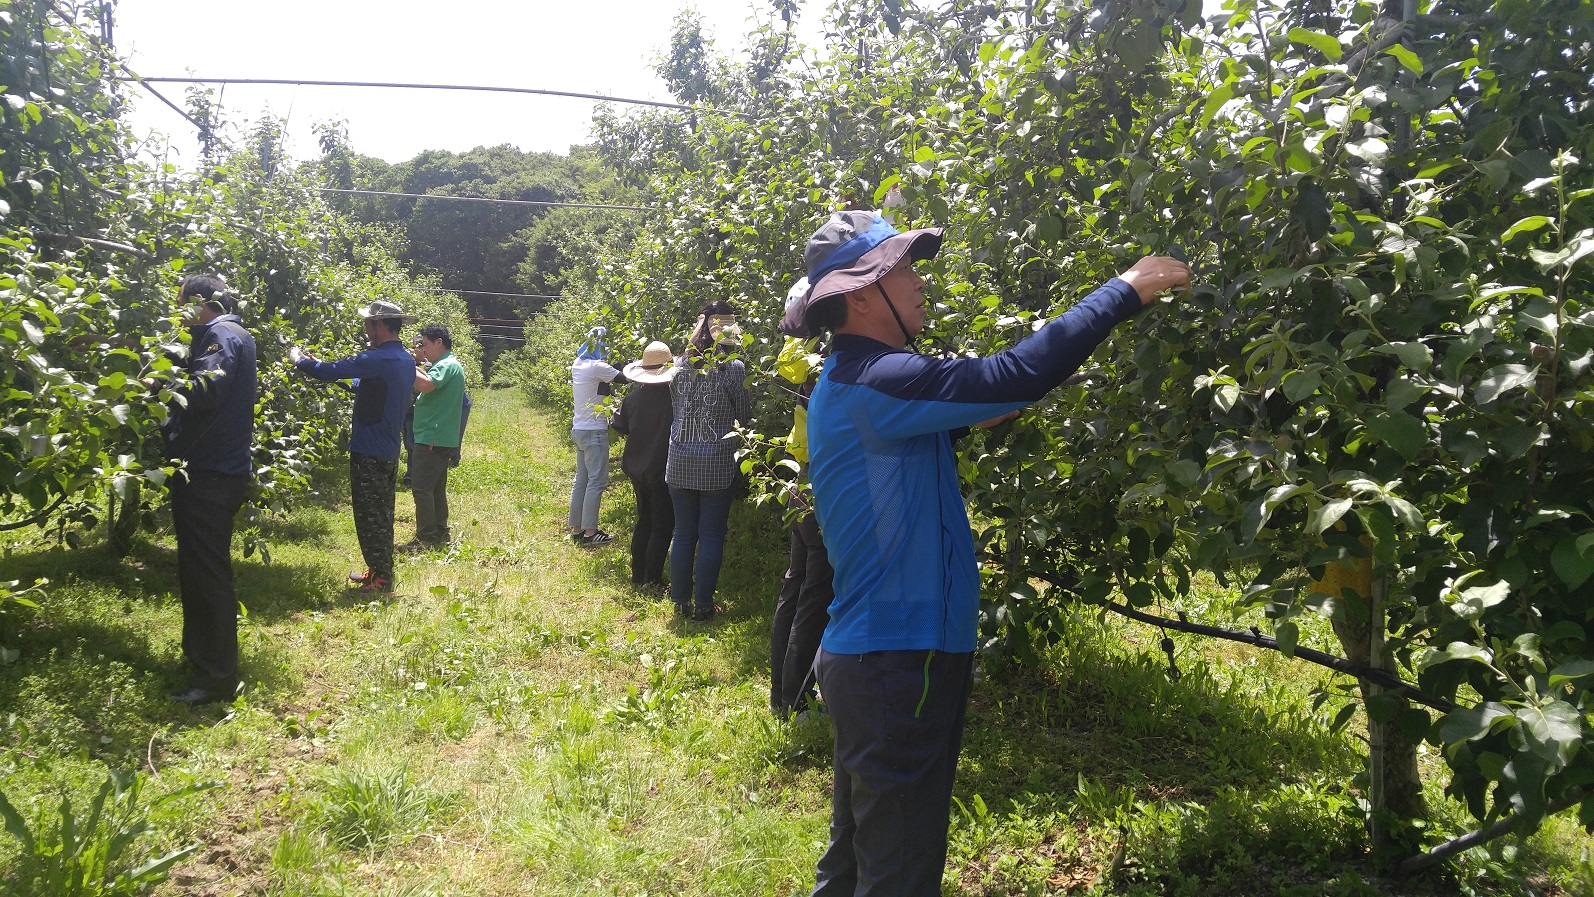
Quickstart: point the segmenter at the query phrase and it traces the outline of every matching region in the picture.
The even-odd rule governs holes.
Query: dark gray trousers
[[[448,542],[451,536],[447,495],[447,481],[452,453],[456,450],[451,447],[436,447],[417,443],[411,452],[409,472],[415,504],[416,540],[427,544],[440,544]]]
[[[820,648],[817,664],[819,682],[835,735],[834,783],[830,842],[817,867],[814,897],[934,897],[939,894],[946,856],[951,797],[972,677],[972,653],[947,653],[923,650],[874,652],[860,655],[832,654]]]
[[[239,654],[237,628],[237,610],[230,550],[235,518],[246,498],[250,477],[195,471],[172,480],[173,521],[177,544],[178,573],[183,612],[183,650],[193,667],[189,685],[230,695],[238,683]]]

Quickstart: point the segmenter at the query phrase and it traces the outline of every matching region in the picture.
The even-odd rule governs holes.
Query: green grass
[[[16,533],[0,563],[0,580],[51,578],[40,612],[12,609],[0,618],[0,646],[21,652],[0,670],[0,789],[34,820],[56,811],[64,792],[82,807],[113,769],[141,769],[151,798],[214,779],[227,788],[184,795],[149,811],[159,831],[142,839],[153,856],[195,840],[206,843],[158,894],[389,895],[584,894],[782,895],[807,890],[828,826],[829,732],[822,720],[778,724],[767,714],[767,629],[787,545],[778,519],[743,504],[735,509],[719,600],[727,611],[706,627],[675,621],[669,603],[632,590],[624,544],[589,554],[563,539],[571,461],[562,423],[501,391],[485,394],[474,410],[465,463],[451,475],[456,548],[401,560],[397,594],[372,603],[342,588],[343,574],[359,565],[341,471],[328,472],[319,497],[265,526],[273,562],[238,561],[245,694],[234,705],[188,710],[164,699],[182,680],[174,558],[169,537],[140,543],[126,560],[93,546],[74,552]],[[1331,706],[1313,714],[1308,695],[1332,674],[1246,647],[1175,635],[1182,678],[1170,680],[1155,630],[1080,609],[1038,670],[986,659],[970,708],[944,894],[1335,895],[1394,893],[1589,893],[1594,887],[1588,840],[1570,821],[1469,855],[1455,873],[1396,889],[1368,862],[1353,779],[1362,760],[1354,732],[1330,733]],[[623,480],[605,498],[602,526],[626,534],[632,506]],[[1438,826],[1460,832],[1469,820],[1438,792],[1442,765],[1429,756]],[[1227,614],[1227,595],[1208,589],[1186,609],[1207,620]],[[400,495],[398,540],[408,539],[412,506]],[[2,843],[0,870],[17,870],[15,844]],[[17,871],[0,888],[24,889]]]

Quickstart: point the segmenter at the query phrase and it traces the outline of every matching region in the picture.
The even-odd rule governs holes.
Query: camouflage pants
[[[392,580],[394,568],[394,537],[395,491],[398,462],[396,458],[388,460],[351,451],[350,463],[351,497],[355,527],[363,558],[368,569],[378,577]]]

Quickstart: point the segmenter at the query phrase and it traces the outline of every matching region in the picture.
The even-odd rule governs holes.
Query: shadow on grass
[[[37,610],[12,607],[0,616],[0,642],[7,650],[0,672],[0,707],[14,713],[5,738],[26,754],[46,751],[127,766],[140,765],[153,735],[159,731],[214,724],[229,714],[228,704],[188,707],[171,702],[169,696],[186,682],[187,670],[181,647],[183,611],[179,595],[176,554],[174,548],[139,539],[127,556],[119,556],[103,543],[72,550],[41,544],[0,558],[0,580],[51,580]],[[326,610],[368,603],[369,597],[341,587],[320,564],[277,561],[271,564],[233,558],[237,595],[248,614],[240,623],[241,677],[250,691],[270,695],[293,689],[284,657],[251,629],[272,625],[305,610]],[[325,515],[304,515],[324,521]]]
[[[1181,658],[1182,679],[1170,680],[1166,660],[1110,641],[1084,621],[1084,612],[1068,621],[1061,663],[1023,669],[997,657],[981,658],[987,677],[974,688],[957,791],[963,798],[980,793],[989,805],[1032,795],[1074,794],[1081,776],[1113,788],[1131,788],[1139,799],[1204,801],[1226,788],[1269,788],[1326,774],[1348,782],[1356,767],[1345,741],[1318,725],[1305,708],[1227,689],[1202,659]]]

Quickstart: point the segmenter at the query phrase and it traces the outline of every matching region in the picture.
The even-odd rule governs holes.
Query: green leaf
[[[1405,499],[1386,491],[1381,495],[1381,499],[1394,515],[1396,521],[1409,530],[1422,533],[1425,529],[1425,522],[1422,516],[1415,506]]]
[[[1428,445],[1428,433],[1422,422],[1412,415],[1403,412],[1379,411],[1366,418],[1366,427],[1379,441],[1391,447],[1407,461],[1414,461]]]
[[[1354,500],[1348,496],[1327,502],[1315,509],[1309,514],[1307,526],[1309,533],[1315,536],[1320,535],[1336,524],[1352,506]]]
[[[1333,221],[1333,204],[1327,193],[1314,178],[1308,176],[1301,179],[1297,186],[1297,195],[1290,209],[1290,219],[1300,225],[1310,241],[1317,242],[1329,235]]]
[[[1215,382],[1214,395],[1214,404],[1222,412],[1226,413],[1231,410],[1238,401],[1240,396],[1240,387],[1231,379],[1225,378],[1226,382]]]
[[[1287,373],[1282,380],[1281,387],[1284,394],[1291,402],[1300,402],[1316,393],[1323,381],[1319,372],[1296,370]]]
[[[1421,342],[1411,341],[1391,343],[1390,346],[1405,367],[1419,373],[1425,372],[1431,367],[1433,358],[1431,350]]]
[[[1504,580],[1491,585],[1468,588],[1461,591],[1459,600],[1451,603],[1450,608],[1458,615],[1466,619],[1473,620],[1479,618],[1486,609],[1502,603],[1509,598],[1511,590],[1510,584]]]
[[[1402,66],[1412,73],[1420,75],[1424,70],[1424,66],[1420,58],[1411,50],[1398,44],[1387,48],[1384,52],[1398,60]]]
[[[1532,383],[1536,375],[1534,368],[1519,364],[1508,364],[1496,366],[1487,371],[1474,390],[1474,396],[1479,403],[1486,404],[1494,401],[1507,392]]]
[[[1263,497],[1257,500],[1246,510],[1241,527],[1241,542],[1253,541],[1279,504],[1304,490],[1304,486],[1300,484],[1285,484],[1273,488]]]
[[[1551,223],[1552,219],[1543,215],[1532,215],[1518,221],[1505,231],[1501,236],[1501,243],[1508,242],[1517,235],[1538,230]]]
[[[1493,656],[1486,648],[1460,641],[1451,643],[1444,649],[1429,649],[1420,659],[1418,665],[1419,672],[1433,666],[1457,660],[1472,661],[1488,664],[1492,662]]]
[[[937,158],[937,154],[931,147],[925,146],[920,146],[915,151],[913,157],[913,161],[917,163],[927,163],[933,161]]]
[[[0,819],[4,820],[6,829],[24,850],[30,852],[37,849],[36,841],[25,820],[6,798],[3,792],[0,792]]]
[[[1594,660],[1580,659],[1562,663],[1549,673],[1549,688],[1554,689],[1565,683],[1574,681],[1594,674]]]
[[[1509,711],[1503,704],[1488,702],[1471,708],[1464,708],[1452,711],[1443,718],[1440,725],[1440,739],[1445,744],[1453,744],[1476,739],[1489,732],[1494,722],[1502,718],[1511,716]]]
[[[1288,39],[1293,43],[1312,47],[1320,51],[1332,62],[1339,62],[1343,55],[1343,48],[1338,39],[1323,33],[1297,27],[1289,30]]]
[[[1213,118],[1223,105],[1235,97],[1234,86],[1229,83],[1224,83],[1212,91],[1203,107],[1197,126],[1202,129],[1209,126]]]
[[[1279,651],[1286,657],[1293,657],[1299,636],[1299,627],[1294,621],[1286,620],[1277,624],[1274,631]]]
[[[1369,697],[1366,702],[1366,711],[1371,722],[1381,725],[1392,720],[1402,711],[1404,704],[1403,700],[1397,695],[1389,693],[1379,693]]]
[[[1515,715],[1524,725],[1525,739],[1531,751],[1557,768],[1563,768],[1581,745],[1581,712],[1562,700],[1552,699],[1540,705],[1518,708]]]
[[[1579,544],[1580,540],[1576,537],[1567,537],[1558,542],[1551,554],[1551,564],[1557,575],[1571,588],[1576,589],[1594,575],[1594,552],[1586,552]]]

